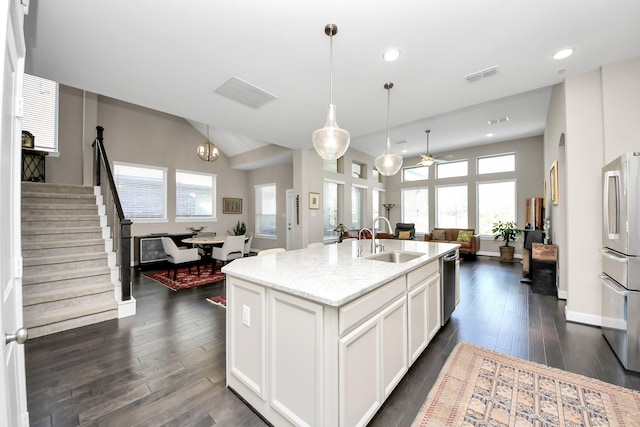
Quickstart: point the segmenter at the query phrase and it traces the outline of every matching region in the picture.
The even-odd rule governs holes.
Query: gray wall
[[[200,160],[196,154],[196,146],[206,138],[184,119],[110,98],[88,93],[61,85],[60,96],[59,157],[47,158],[47,182],[91,185],[91,144],[95,136],[95,125],[104,126],[104,141],[109,160],[164,167],[168,168],[167,209],[168,221],[151,223],[133,222],[132,235],[142,235],[155,232],[184,233],[188,226],[207,225],[207,230],[226,235],[238,219],[247,222],[249,217],[247,208],[243,207],[243,214],[222,214],[222,197],[242,197],[244,206],[253,194],[249,192],[248,172],[232,169],[229,165],[229,159],[222,153],[217,161],[210,163]],[[217,222],[175,222],[175,173],[176,169],[217,174]]]
[[[640,150],[638,139],[640,126],[640,57],[629,60],[605,65],[596,70],[567,78],[564,84],[554,88],[545,132],[545,167],[548,168],[553,160],[558,159],[560,175],[559,204],[550,211],[554,238],[559,244],[560,289],[567,300],[566,315],[568,320],[597,325],[601,324],[601,294],[599,276],[602,269],[600,252],[601,242],[602,190],[601,167],[624,152]]]
[[[253,238],[252,248],[265,249],[277,247],[286,248],[286,190],[293,188],[293,163],[286,164],[254,170],[247,172],[248,176],[248,196],[246,206],[246,210],[248,215],[247,228],[247,233],[255,232],[255,195],[254,188],[256,185],[269,184],[276,184],[276,190],[277,215],[276,226],[276,239]]]

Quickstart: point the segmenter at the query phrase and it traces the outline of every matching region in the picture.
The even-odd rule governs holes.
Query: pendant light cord
[[[390,93],[391,87],[388,87],[387,92],[388,90],[388,97],[387,118],[387,154],[391,153],[390,152]]]
[[[333,103],[332,97],[333,87],[333,76],[332,78],[333,72],[333,32],[330,36],[330,105],[334,104]]]

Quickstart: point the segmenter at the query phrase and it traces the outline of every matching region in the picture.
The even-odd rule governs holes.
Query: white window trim
[[[484,184],[510,182],[514,182],[514,210],[515,216],[514,221],[517,221],[518,213],[518,197],[517,193],[518,191],[517,178],[511,178],[509,179],[490,180],[484,181],[477,181],[476,184],[476,218],[475,218],[477,230],[475,231],[478,233],[480,232],[479,227],[480,222],[479,195],[479,185]],[[493,235],[487,234],[482,235],[478,234],[481,240],[494,240]]]
[[[177,173],[182,173],[194,175],[200,175],[214,178],[213,179],[212,200],[212,216],[206,217],[185,217],[176,215],[175,222],[218,222],[217,213],[217,174],[213,174],[179,169],[176,169],[176,175],[173,177],[177,179],[175,183],[176,193],[176,210],[177,208],[177,187],[178,189],[177,177],[176,177]]]
[[[277,240],[278,227],[277,226],[277,208],[276,211],[276,229],[274,234],[255,233],[254,237],[257,238],[269,240]],[[256,196],[256,190],[263,187],[272,186],[276,187],[276,207],[277,205],[277,185],[274,181],[274,183],[270,183],[258,184],[254,185],[254,199]],[[258,201],[256,198],[254,205],[254,222],[258,215],[257,211]],[[257,231],[257,222],[255,227]]]
[[[422,186],[418,187],[406,187],[401,189],[400,192],[401,199],[400,204],[400,210],[401,208],[400,217],[401,222],[405,222],[404,215],[404,190],[420,190],[422,189],[427,190],[428,198],[428,200],[431,195],[429,192],[429,186]],[[427,218],[427,224],[429,224],[429,218]],[[425,231],[420,230],[420,233],[424,233]],[[426,232],[428,233],[429,231],[427,228]],[[418,233],[418,230],[416,230],[416,233]],[[429,213],[430,209],[428,209]]]
[[[429,176],[431,168],[430,166],[422,165],[413,165],[409,166],[406,166],[401,168],[401,182],[404,183],[413,183],[418,182],[429,181]],[[426,168],[427,172],[427,177],[423,179],[415,180],[406,180],[405,177],[405,170],[412,169],[417,169],[420,168]]]
[[[502,173],[512,173],[517,171],[516,165],[517,161],[517,152],[507,152],[505,153],[488,155],[478,156],[476,159],[476,175],[486,175]],[[479,164],[480,160],[483,159],[493,158],[507,156],[511,156],[512,154],[514,157],[514,169],[510,171],[492,172],[484,173],[480,173],[479,170],[480,169]]]
[[[433,222],[435,227],[438,228],[441,226],[438,223],[439,218],[438,217],[438,205],[439,201],[438,194],[438,188],[459,187],[466,187],[467,191],[467,227],[468,229],[469,219],[469,207],[468,203],[469,189],[469,183],[464,182],[466,183],[448,184],[438,185],[434,186],[434,213],[435,217]]]
[[[168,168],[164,167],[149,165],[125,162],[117,161],[113,161],[114,169],[116,165],[150,169],[154,169],[163,171],[164,177],[163,181],[164,183],[164,193],[165,193],[163,210],[164,214],[164,218],[128,218],[134,223],[165,223],[169,222],[167,213],[168,209],[167,205],[168,191],[167,186],[168,172]]]
[[[436,180],[445,179],[451,179],[469,177],[469,163],[470,163],[468,159],[457,159],[455,160],[447,161],[446,163],[440,164],[435,164],[436,168],[435,169],[435,178]],[[446,177],[442,177],[442,178],[438,176],[438,170],[440,166],[447,165],[455,164],[456,163],[466,163],[467,167],[467,169],[466,174]]]

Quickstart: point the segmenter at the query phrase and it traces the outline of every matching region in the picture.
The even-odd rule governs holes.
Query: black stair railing
[[[114,248],[120,269],[121,295],[121,300],[126,301],[131,299],[131,272],[130,268],[131,260],[131,227],[132,221],[125,217],[120,201],[110,165],[104,146],[103,139],[103,134],[104,128],[101,126],[96,126],[97,135],[95,140],[92,145],[94,152],[94,186],[101,186],[101,194],[105,195],[104,202],[106,209],[107,222],[113,234],[112,237],[114,244]]]

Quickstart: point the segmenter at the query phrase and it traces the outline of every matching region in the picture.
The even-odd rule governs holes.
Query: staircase
[[[23,267],[23,305],[24,323],[29,331],[29,337],[33,338],[108,320],[118,318],[118,306],[112,280],[112,271],[117,272],[111,240],[103,237],[104,220],[100,215],[93,187],[68,185],[22,182],[22,245]]]

